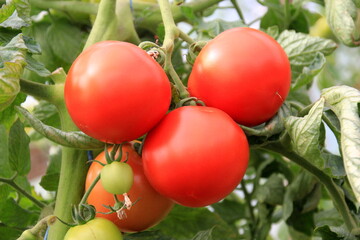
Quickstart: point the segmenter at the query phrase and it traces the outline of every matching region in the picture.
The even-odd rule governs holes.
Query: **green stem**
[[[75,1],[54,1],[34,0],[30,0],[31,5],[41,9],[48,9],[50,8],[63,11],[77,13],[81,13],[85,14],[94,15],[97,13],[98,8],[98,4],[85,2]]]
[[[22,92],[42,100],[45,100],[52,103],[56,102],[57,100],[59,89],[56,85],[49,85],[38,83],[36,82],[23,79],[20,79],[20,87]]]
[[[187,34],[186,33],[179,29],[179,38],[180,38],[186,42],[190,45],[194,43],[195,41]]]
[[[246,183],[245,185],[244,180],[243,180],[239,183],[241,184],[241,188],[244,194],[247,206],[248,206],[249,214],[250,214],[251,224],[255,224],[256,223],[256,219],[254,214],[254,210],[251,204],[251,196],[248,192],[246,188]],[[251,238],[253,235],[253,225],[249,228],[251,228]]]
[[[140,40],[135,29],[129,4],[129,1],[125,0],[102,0],[100,2],[98,12],[92,29],[90,33],[84,48],[85,49],[95,43],[105,40],[114,40],[131,42],[135,44],[139,44]]]
[[[168,0],[159,0],[160,9],[165,29],[165,35],[163,45],[161,48],[165,51],[165,60],[164,69],[166,73],[170,76],[180,94],[180,99],[187,98],[189,94],[186,88],[179,77],[174,68],[171,61],[174,48],[174,43],[175,39],[179,37],[181,33],[179,29],[176,25],[173,18],[171,10],[171,6]],[[184,38],[185,33],[181,34]]]
[[[231,2],[233,5],[240,18],[243,23],[245,23],[245,19],[243,14],[236,0],[231,0]]]
[[[86,191],[81,200],[79,204],[80,205],[84,204],[86,203],[89,196],[91,192],[100,179],[100,174],[98,174],[98,175],[94,180]]]
[[[279,144],[280,143],[271,143],[262,148],[268,150],[273,151],[281,154],[297,164],[305,169],[315,176],[327,189],[333,201],[335,206],[342,217],[348,230],[351,232],[353,229],[357,228],[357,224],[350,211],[345,201],[343,192],[335,183],[332,178],[305,159]]]
[[[54,213],[54,215],[66,222],[72,222],[71,211],[72,207],[80,202],[83,195],[85,180],[88,167],[86,166],[87,156],[86,151],[64,147],[62,149],[62,158],[59,183],[58,188]],[[59,112],[62,128],[65,131],[73,131],[78,130],[72,121],[68,113],[63,101],[56,104]],[[49,240],[63,240],[66,233],[69,227],[58,221],[50,228],[49,235]]]
[[[18,193],[23,195],[31,201],[37,206],[42,209],[43,208],[47,205],[38,200],[29,193],[26,191],[21,187],[14,181],[14,178],[0,178],[0,182],[6,183],[6,184],[10,186],[18,192]]]

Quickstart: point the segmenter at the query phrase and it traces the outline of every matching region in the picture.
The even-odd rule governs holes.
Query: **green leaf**
[[[292,215],[294,208],[294,202],[299,201],[303,199],[313,191],[315,186],[316,186],[316,180],[314,176],[307,172],[301,172],[287,188],[284,196],[283,215],[283,219],[286,220]]]
[[[14,199],[10,198],[7,199],[1,202],[0,207],[0,221],[10,227],[26,228],[27,227],[34,224],[37,220],[38,214],[22,208],[16,203]]]
[[[332,177],[337,178],[342,178],[346,176],[346,172],[345,170],[343,161],[341,157],[330,153],[322,153],[322,157],[325,161],[325,166],[330,169]]]
[[[311,64],[302,68],[302,72],[298,75],[294,82],[295,84],[292,85],[292,90],[295,90],[301,87],[311,83],[315,76],[320,73],[320,72],[323,68],[325,66],[326,60],[325,56],[320,52],[317,52],[317,53]]]
[[[27,50],[27,48],[21,34],[20,34],[15,37],[5,46],[0,46],[0,102],[0,111],[4,110],[8,106],[11,104],[20,90],[19,78],[22,75],[23,69],[26,63],[25,61],[25,57]]]
[[[336,43],[331,40],[317,37],[313,37],[306,34],[285,30],[280,35],[277,40],[284,49],[289,59],[291,65],[292,73],[292,78],[293,82],[301,80],[303,83],[308,83],[310,79],[300,80],[306,77],[312,77],[319,72],[323,65],[322,61],[323,61],[322,57],[319,53],[326,56],[332,53],[337,47]],[[303,85],[297,84],[296,89]]]
[[[157,240],[178,240],[171,237],[163,235],[160,231],[142,231],[144,232],[140,232],[129,234],[124,235],[124,240],[152,240],[156,239]]]
[[[45,137],[54,142],[67,147],[77,148],[86,150],[91,149],[101,149],[104,147],[105,143],[91,137],[80,131],[66,132],[60,130],[51,126],[46,125],[32,115],[24,108],[17,106],[16,109],[30,124],[35,130]]]
[[[46,101],[39,101],[39,102],[34,108],[32,112],[33,116],[43,122],[44,124],[55,127],[60,128],[60,118],[56,106]]]
[[[322,114],[324,107],[325,100],[321,97],[314,105],[311,109],[308,115],[302,118],[292,116],[288,117],[285,121],[285,126],[291,139],[291,145],[293,150],[302,157],[313,164],[320,169],[324,169],[325,165],[324,159],[321,156],[321,152],[319,148],[319,141],[321,134],[320,130],[322,122]]]
[[[29,0],[13,0],[14,4],[15,3],[17,14],[26,24],[30,25],[31,23],[30,13],[31,9],[30,5]]]
[[[2,111],[0,111],[0,124],[4,125],[7,130],[9,130],[17,118],[17,113],[14,107],[14,106],[18,106],[26,100],[26,95],[20,92],[16,97],[14,101],[6,108]]]
[[[42,178],[40,184],[45,190],[52,191],[56,191],[57,189],[60,175],[61,163],[61,151],[56,151],[56,152],[50,155],[50,163],[45,175]]]
[[[213,228],[212,228],[208,230],[199,231],[192,239],[193,240],[212,240],[213,238],[212,239],[212,234]]]
[[[1,239],[7,240],[10,239],[17,239],[21,234],[22,232],[23,231],[15,227],[1,226],[0,224],[0,233]]]
[[[43,64],[39,62],[31,56],[32,55],[28,53],[27,55],[26,53],[26,64],[27,62],[26,69],[27,69],[33,72],[42,77],[49,77],[51,74],[51,72],[47,69],[46,68]]]
[[[15,9],[15,5],[14,2],[9,2],[9,3],[2,5],[2,7],[0,9],[0,23],[4,22],[7,19],[13,14],[16,8]]]
[[[13,0],[7,5],[12,5],[12,7],[8,6],[8,7],[5,6],[4,12],[3,13],[3,8],[1,8],[0,13],[0,27],[15,29],[21,29],[21,28],[29,26],[31,22],[30,15],[30,6],[28,0]],[[7,8],[11,8],[9,9],[5,9]],[[12,9],[15,8],[14,10]]]
[[[204,40],[206,40],[214,38],[222,32],[229,29],[237,27],[248,27],[241,21],[236,21],[230,22],[220,19],[215,19],[215,20],[208,22],[201,22],[199,25],[198,29],[199,35],[199,39]]]
[[[25,131],[22,123],[18,119],[11,128],[9,136],[9,157],[10,165],[11,169],[17,172],[21,176],[26,175],[30,170],[30,153],[29,146],[30,140]]]
[[[316,228],[314,232],[319,233],[322,238],[322,239],[331,240],[354,240],[358,239],[357,237],[349,233],[344,226],[338,227],[330,226],[327,225]]]
[[[359,28],[356,24],[357,15],[358,15],[356,6],[354,0],[325,0],[326,17],[329,25],[335,35],[340,41],[346,45],[351,47],[360,45],[360,33]]]
[[[318,212],[314,214],[314,220],[317,227],[325,226],[326,225],[335,226],[339,226],[343,224],[344,224],[344,222],[341,216],[338,211],[334,208],[332,209]]]
[[[225,199],[223,201],[213,204],[212,207],[217,214],[222,217],[222,219],[228,223],[229,224],[233,224],[240,219],[243,219],[247,217],[245,203],[239,203],[241,202]]]
[[[272,174],[265,184],[259,186],[257,190],[256,194],[258,201],[262,203],[266,203],[274,206],[277,205],[281,205],[283,202],[284,197],[285,193],[285,188],[283,182],[283,178],[281,177],[277,174]]]
[[[62,19],[53,23],[48,29],[46,36],[47,36],[47,41],[51,43],[50,47],[55,55],[62,60],[68,63],[72,63],[75,59],[80,53],[82,49],[83,43],[83,34],[79,28],[67,22]]]
[[[8,133],[4,125],[0,125],[0,143],[1,141],[0,148],[0,177],[3,177],[8,178],[12,176],[12,172],[10,168],[9,162],[8,143]]]
[[[213,239],[225,239],[230,240],[235,239],[239,239],[239,235],[236,228],[227,224],[221,217],[205,208],[189,208],[177,205],[176,205],[164,221],[160,222],[154,229],[159,230],[166,236],[171,236],[178,240],[186,240],[190,239],[200,231],[207,230],[211,228],[216,225],[216,226],[213,230]]]
[[[358,202],[360,202],[360,174],[358,161],[360,161],[360,122],[359,111],[360,93],[357,89],[346,86],[336,86],[322,90],[322,95],[326,102],[326,103],[336,115],[339,120],[341,128],[341,142],[340,144],[346,173]]]

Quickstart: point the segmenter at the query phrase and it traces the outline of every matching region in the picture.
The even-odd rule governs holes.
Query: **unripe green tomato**
[[[325,17],[320,17],[310,29],[310,33],[308,33],[312,36],[316,36],[324,38],[331,38],[332,36],[332,32],[329,26]]]
[[[113,194],[123,194],[128,192],[132,186],[133,184],[134,176],[132,168],[127,163],[114,161],[110,164],[105,165],[102,169],[101,172],[101,182],[105,190]]]
[[[115,224],[108,220],[103,218],[95,218],[85,224],[76,226],[69,229],[65,236],[64,240],[121,240],[123,239],[122,235],[120,231]]]
[[[25,230],[18,239],[23,240],[37,240],[38,238],[32,234],[30,230],[28,229],[29,230]]]

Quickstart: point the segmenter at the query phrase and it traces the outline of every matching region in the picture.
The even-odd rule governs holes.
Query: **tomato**
[[[245,135],[241,128],[235,123],[231,117],[224,112],[216,108],[197,106],[184,106],[171,112],[153,129],[149,132],[145,140],[142,154],[145,174],[152,185],[159,193],[172,199],[179,204],[190,207],[197,207],[206,206],[218,202],[234,190],[243,177],[248,164],[249,152],[249,146]]]
[[[132,169],[127,163],[115,161],[111,163],[104,166],[101,170],[101,175],[102,185],[107,192],[114,194],[122,194],[127,193],[130,189],[133,183],[133,179],[134,177]]]
[[[169,199],[161,195],[152,188],[143,172],[142,159],[130,145],[131,144],[123,144],[123,161],[125,158],[127,152],[128,156],[128,160],[127,162],[131,167],[134,174],[134,182],[128,193],[128,195],[133,202],[137,201],[131,208],[130,210],[125,210],[127,217],[123,219],[119,219],[116,213],[107,215],[99,213],[97,213],[97,217],[107,218],[116,224],[121,231],[126,232],[135,232],[144,230],[155,225],[163,219],[170,211],[174,203]],[[103,204],[113,206],[115,202],[113,195],[107,192],[99,181],[91,192],[88,199],[88,203],[95,206],[96,210],[99,212],[108,212],[109,210],[104,207]],[[86,180],[86,188],[87,190],[93,181],[100,172],[102,167],[101,165],[95,163],[90,166]],[[106,162],[104,151],[95,158],[95,159],[104,163]],[[120,202],[124,199],[122,195],[118,195]]]
[[[123,238],[121,233],[114,223],[106,219],[100,218],[94,218],[85,224],[76,226],[69,229],[65,236],[64,240],[122,240]]]
[[[116,41],[104,41],[92,45],[79,55],[72,65],[68,73],[65,84],[65,99],[67,108],[72,119],[79,129],[91,136],[104,142],[119,143],[138,138],[150,130],[167,112],[171,99],[171,89],[169,80],[160,65],[143,50],[133,44]]]
[[[228,30],[221,33],[207,44],[200,52],[194,63],[188,82],[188,88],[191,95],[200,99],[208,106],[218,108],[226,112],[238,123],[248,126],[253,126],[258,125],[268,120],[275,115],[287,96],[290,88],[291,80],[291,71],[289,61],[285,52],[279,44],[272,38],[259,30],[242,27]]]

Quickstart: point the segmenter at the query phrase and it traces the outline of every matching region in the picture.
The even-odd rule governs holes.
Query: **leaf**
[[[30,140],[25,131],[22,123],[18,119],[11,128],[9,136],[9,160],[11,169],[16,172],[21,176],[28,174],[30,170],[30,153],[29,146]]]
[[[14,101],[6,108],[2,111],[0,111],[0,124],[4,125],[7,130],[9,130],[17,118],[17,113],[14,107],[14,106],[18,106],[26,100],[26,95],[20,92],[16,97]]]
[[[341,216],[338,211],[334,208],[331,209],[315,213],[314,216],[314,220],[317,227],[325,226],[326,225],[335,226],[339,226],[343,224],[344,224],[344,222]]]
[[[15,227],[11,227],[3,226],[0,225],[0,233],[1,239],[7,240],[8,239],[16,239],[21,235],[22,231]]]
[[[285,193],[285,188],[283,182],[283,178],[276,174],[272,174],[265,184],[259,186],[257,190],[256,194],[258,201],[262,203],[266,203],[274,206],[276,205],[280,205],[284,202],[283,201]]]
[[[68,63],[72,63],[75,59],[80,53],[82,49],[83,43],[82,39],[83,35],[80,29],[73,25],[63,20],[61,22],[60,20],[53,23],[48,29],[46,34],[47,38],[47,41],[51,43],[50,47],[55,55],[59,58]]]
[[[30,124],[35,130],[45,137],[54,142],[67,147],[82,149],[88,150],[89,149],[100,149],[104,147],[105,143],[91,137],[80,131],[66,132],[61,130],[44,124],[39,120],[32,115],[24,108],[17,106],[16,109]]]
[[[43,122],[44,124],[55,127],[60,128],[60,119],[56,106],[46,101],[39,101],[39,102],[34,108],[32,112],[33,116]]]
[[[61,164],[61,151],[56,151],[56,152],[50,155],[50,163],[47,169],[46,173],[41,179],[40,184],[45,190],[52,191],[57,191],[60,174]]]
[[[213,239],[225,239],[230,240],[234,239],[239,239],[239,235],[236,228],[227,224],[221,217],[216,214],[211,212],[206,208],[189,208],[177,205],[176,205],[167,217],[167,218],[158,224],[154,229],[159,230],[166,236],[171,236],[178,240],[186,240],[190,239],[200,231],[207,230],[211,228],[216,225],[216,226],[213,230]]]
[[[13,2],[9,2],[9,3],[2,5],[2,7],[0,9],[0,23],[4,22],[7,19],[13,14],[16,8],[15,9],[15,4]]]
[[[220,19],[215,19],[215,20],[208,22],[201,22],[198,29],[199,35],[199,39],[204,40],[206,40],[214,38],[222,32],[229,29],[237,27],[248,27],[241,21],[236,21],[230,22]]]
[[[331,173],[332,177],[337,178],[342,178],[346,176],[346,172],[345,170],[343,161],[341,157],[330,153],[322,153],[322,157],[325,161],[325,167],[329,168],[331,171]]]
[[[306,34],[285,30],[280,35],[277,40],[283,48],[288,56],[291,65],[292,75],[292,81],[296,82],[300,75],[300,79],[309,76],[309,71],[312,70],[310,76],[312,77],[319,72],[323,65],[320,53],[325,56],[331,54],[337,47],[336,43],[331,40],[317,37],[313,37]],[[301,80],[305,83],[310,82],[307,78],[307,81]],[[303,85],[297,84],[296,89]],[[304,70],[305,67],[310,68]],[[305,74],[305,76],[301,76],[301,74]]]
[[[354,240],[358,239],[357,237],[351,234],[346,230],[344,226],[339,227],[335,227],[326,225],[317,228],[314,230],[315,232],[320,234],[322,238],[322,239],[331,240]]]
[[[356,25],[357,14],[357,9],[354,0],[325,0],[325,10],[326,16],[328,23],[334,34],[341,42],[348,46],[352,47],[360,45],[360,37],[359,26]]]
[[[283,208],[283,219],[286,220],[292,215],[294,208],[294,202],[303,199],[309,194],[312,192],[316,184],[316,180],[314,176],[307,172],[301,172],[295,179],[286,189],[283,202],[284,203]]]
[[[0,221],[8,226],[12,227],[25,228],[36,223],[38,215],[38,214],[32,212],[28,210],[22,208],[16,203],[14,199],[10,198],[7,199],[2,201],[0,205]]]
[[[19,93],[20,89],[19,79],[22,74],[25,63],[26,65],[25,58],[27,48],[21,34],[20,34],[15,37],[5,46],[0,46],[0,101],[0,111],[4,110],[8,106],[12,103],[18,93]]]
[[[317,53],[311,64],[302,68],[302,72],[298,75],[294,82],[296,83],[292,85],[292,90],[295,90],[301,87],[311,83],[313,79],[316,75],[320,73],[320,72],[324,67],[326,62],[326,58],[325,57],[321,52],[317,52]]]
[[[8,178],[12,176],[14,174],[13,173],[10,167],[9,162],[8,142],[8,133],[4,125],[0,125],[0,143],[1,141],[0,148],[0,177],[3,177]]]
[[[240,219],[242,219],[247,218],[246,213],[246,207],[244,203],[239,203],[241,202],[225,199],[223,201],[213,204],[212,207],[217,214],[222,217],[222,219],[228,223],[229,224],[233,224]]]
[[[124,240],[155,240],[153,239],[160,240],[178,240],[171,237],[163,235],[160,231],[142,231],[144,232],[140,232],[129,234],[125,234],[124,236]]]
[[[213,228],[210,228],[212,229],[201,231],[200,231],[191,239],[194,240],[212,240],[213,238],[212,239],[212,234]]]
[[[326,102],[326,103],[336,115],[339,120],[341,128],[341,142],[340,144],[346,173],[358,202],[360,202],[360,172],[358,169],[360,158],[360,122],[359,111],[360,93],[357,89],[346,86],[336,86],[322,90],[322,95]]]
[[[31,56],[32,55],[28,53],[27,55],[26,53],[26,64],[27,62],[26,68],[31,71],[36,73],[38,75],[42,77],[49,77],[51,74],[51,72],[47,69],[46,68],[43,64],[39,62]]]
[[[11,8],[10,10],[8,9],[4,11],[0,11],[0,27],[16,29],[21,29],[21,28],[29,26],[31,22],[30,15],[30,11],[31,9],[28,0],[13,0],[7,5],[12,5],[12,7],[6,7],[6,5],[5,4],[5,8]],[[12,9],[15,8],[14,10]]]
[[[288,117],[285,121],[285,126],[291,139],[291,144],[292,148],[296,153],[310,162],[320,169],[324,169],[325,165],[324,159],[321,156],[321,152],[319,148],[319,141],[321,134],[320,129],[322,122],[322,114],[324,106],[325,100],[321,97],[314,105],[311,109],[308,115],[302,118],[292,116]]]

